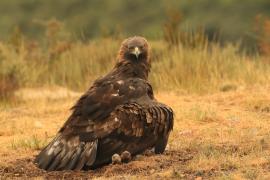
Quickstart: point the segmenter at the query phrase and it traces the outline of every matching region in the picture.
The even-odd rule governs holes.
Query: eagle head
[[[119,51],[119,61],[126,61],[139,62],[150,63],[149,60],[149,46],[147,40],[143,37],[138,36],[134,36],[126,39],[123,41]]]

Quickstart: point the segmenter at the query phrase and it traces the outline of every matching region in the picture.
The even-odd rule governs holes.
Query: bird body
[[[171,108],[157,101],[154,97],[152,87],[147,80],[150,69],[149,50],[148,43],[144,38],[135,36],[124,41],[119,51],[118,62],[115,66],[112,71],[105,76],[95,81],[88,91],[82,95],[72,109],[72,113],[54,139],[40,152],[35,161],[40,168],[47,170],[78,170],[99,167],[110,162],[114,154],[120,154],[126,151],[133,155],[141,153],[146,149],[155,147],[155,153],[163,153],[166,147],[169,134],[173,127],[173,112]]]

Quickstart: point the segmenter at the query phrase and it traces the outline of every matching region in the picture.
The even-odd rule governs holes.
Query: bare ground
[[[66,171],[60,172],[46,172],[35,167],[33,163],[34,157],[39,151],[54,135],[69,115],[69,109],[79,96],[80,94],[57,88],[45,89],[29,89],[21,90],[17,95],[21,99],[10,104],[1,104],[0,109],[0,179],[27,179],[31,178],[38,179],[85,179],[89,178],[100,179],[198,179],[270,179],[270,161],[270,87],[254,87],[252,88],[244,88],[233,91],[217,93],[203,96],[180,93],[158,93],[157,98],[161,101],[171,106],[175,112],[175,125],[174,130],[170,137],[170,141],[166,151],[163,155],[146,154],[136,157],[130,163],[117,165],[109,165],[96,170],[81,172]]]

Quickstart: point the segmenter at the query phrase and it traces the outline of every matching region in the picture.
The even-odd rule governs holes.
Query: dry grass
[[[265,62],[265,58],[258,56],[248,56],[244,52],[240,52],[238,45],[227,44],[222,47],[218,44],[208,42],[203,32],[197,33],[194,32],[186,35],[182,41],[181,37],[177,44],[169,46],[167,41],[151,41],[149,42],[152,47],[152,72],[150,78],[151,82],[156,90],[169,90],[203,94],[208,93],[216,92],[220,90],[225,91],[229,88],[236,89],[243,86],[252,86],[255,84],[264,84],[270,81],[270,64]],[[92,81],[108,72],[112,68],[115,63],[118,49],[122,40],[108,38],[104,39],[92,40],[88,42],[74,41],[63,39],[60,32],[55,32],[59,25],[53,21],[53,26],[47,26],[53,29],[44,39],[46,43],[42,43],[26,40],[16,33],[15,34],[12,43],[0,43],[0,90],[5,86],[7,81],[10,82],[9,77],[13,77],[12,82],[21,87],[28,87],[53,86],[57,85],[67,87],[74,90],[80,91],[86,89]],[[11,86],[16,88],[5,91],[12,92],[17,89],[17,86]],[[1,73],[6,81],[1,82]],[[196,43],[196,46],[191,45]],[[202,43],[200,39],[203,39]],[[2,73],[8,71],[7,73]]]
[[[95,177],[101,179],[112,177],[116,179],[123,177],[134,179],[141,178],[146,180],[149,176],[153,178],[194,178],[198,177],[218,179],[266,179],[270,178],[269,169],[270,171],[270,140],[269,127],[270,113],[269,109],[270,105],[269,87],[264,87],[258,86],[256,87],[227,92],[221,92],[210,95],[183,95],[175,93],[159,92],[157,98],[171,106],[175,112],[175,126],[165,155],[157,156],[143,157],[142,160],[136,160],[126,165],[108,166],[97,171],[85,172],[81,172],[78,177]],[[0,118],[1,125],[0,130],[0,176],[11,177],[40,177],[44,176],[49,177],[64,177],[65,173],[69,173],[75,177],[76,173],[67,172],[50,174],[38,171],[32,164],[32,158],[44,144],[54,136],[56,132],[67,118],[69,114],[68,110],[79,96],[79,93],[73,93],[65,89],[60,89],[55,88],[41,90],[27,89],[17,93],[25,98],[15,104],[6,106],[1,105]],[[17,169],[28,167],[27,173]],[[57,98],[53,95],[55,91],[62,95]],[[33,95],[29,97],[29,93]]]

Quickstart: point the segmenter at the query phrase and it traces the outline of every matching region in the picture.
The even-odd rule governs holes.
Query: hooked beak
[[[137,47],[136,46],[132,52],[132,54],[134,54],[138,60],[138,58],[141,52],[139,48]]]

